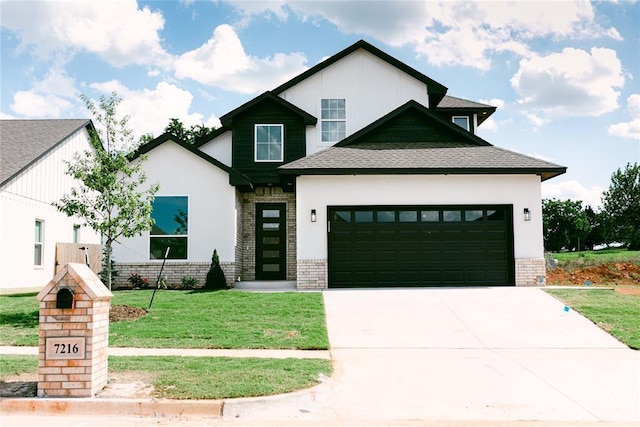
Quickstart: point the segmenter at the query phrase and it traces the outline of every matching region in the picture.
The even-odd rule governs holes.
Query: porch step
[[[291,291],[297,289],[297,281],[241,281],[234,284],[234,289],[238,290],[251,291]]]

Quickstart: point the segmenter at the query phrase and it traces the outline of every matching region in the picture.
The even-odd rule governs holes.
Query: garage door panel
[[[352,222],[331,223],[329,235],[329,287],[369,286],[444,286],[499,285],[513,284],[513,247],[511,217],[512,206],[434,207],[400,207],[349,207],[329,208],[329,218],[336,218],[336,209],[343,215],[338,218],[352,218]]]

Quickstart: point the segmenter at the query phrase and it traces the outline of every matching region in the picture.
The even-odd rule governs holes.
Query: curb
[[[222,400],[165,400],[143,399],[112,399],[90,398],[68,398],[62,399],[40,398],[2,398],[0,402],[0,413],[49,415],[53,416],[62,415],[101,415],[105,414],[127,416],[163,417],[170,416],[205,416],[215,418],[221,418],[224,404]]]

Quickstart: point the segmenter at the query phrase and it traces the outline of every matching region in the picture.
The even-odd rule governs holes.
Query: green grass
[[[172,357],[109,357],[109,371],[111,377],[115,373],[141,373],[149,378],[155,389],[155,397],[174,399],[216,399],[270,395],[290,392],[316,385],[320,374],[330,376],[332,372],[331,361],[318,359],[269,359],[247,358]],[[37,356],[0,355],[0,365],[4,367],[0,373],[0,380],[4,380],[8,376],[22,373],[37,374]]]
[[[547,292],[586,317],[624,343],[634,349],[640,349],[640,297],[620,294],[614,291],[604,290],[549,289]]]
[[[624,248],[609,248],[595,251],[565,252],[554,253],[553,257],[558,260],[560,266],[569,269],[610,263],[627,262],[640,263],[640,251],[631,251]]]
[[[328,340],[321,293],[256,293],[221,291],[217,292],[192,292],[159,290],[156,294],[151,310],[146,316],[134,321],[115,322],[110,325],[109,346],[122,347],[211,348],[235,348],[328,349]],[[0,296],[0,345],[37,345],[38,327],[38,308],[35,294],[16,296]],[[127,305],[147,308],[152,294],[151,290],[115,291],[111,305]]]

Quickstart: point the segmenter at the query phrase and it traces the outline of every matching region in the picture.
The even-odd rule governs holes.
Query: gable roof
[[[497,107],[472,101],[447,95],[442,98],[436,108],[436,111],[457,112],[468,112],[477,113],[477,124],[479,125],[489,117],[496,111]]]
[[[226,114],[220,117],[220,120],[224,127],[232,126],[233,118],[239,114],[247,111],[253,107],[268,100],[272,101],[295,114],[301,117],[306,125],[315,125],[318,119],[295,105],[269,91],[268,91],[249,101]]]
[[[566,172],[566,167],[493,146],[475,135],[453,124],[442,120],[420,104],[410,101],[372,124],[329,148],[306,157],[284,165],[279,168],[280,173],[295,175],[342,175],[365,174],[538,174],[545,180]],[[402,135],[382,141],[372,137],[377,131],[389,126],[404,115],[417,112],[423,115],[425,120],[451,132],[456,138],[438,141],[431,140],[427,134],[423,140],[405,140]]]
[[[294,86],[322,70],[330,66],[354,52],[360,49],[364,50],[413,77],[426,85],[428,89],[429,101],[432,106],[438,105],[446,93],[448,89],[443,85],[430,78],[419,71],[411,67],[363,40],[360,40],[334,55],[328,58],[288,81],[279,86],[271,92],[277,95]]]
[[[166,142],[170,141],[176,144],[206,161],[211,164],[225,171],[230,175],[234,175],[239,181],[249,186],[253,186],[250,178],[233,168],[228,166],[188,143],[180,139],[169,133],[164,133],[153,140],[139,147],[130,157],[131,162],[142,155],[147,153]]]
[[[91,121],[87,119],[50,119],[46,120],[0,120],[0,187],[26,169],[38,160],[45,156],[74,133],[83,128],[94,129]]]

